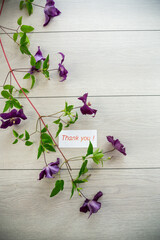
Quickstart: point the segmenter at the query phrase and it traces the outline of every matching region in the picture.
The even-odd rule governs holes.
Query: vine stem
[[[1,15],[3,8],[5,0],[3,0],[2,3],[0,11],[0,15]]]
[[[21,86],[15,76],[15,75],[12,70],[11,66],[7,57],[2,43],[1,38],[0,39],[0,44],[5,58],[11,73],[16,82],[18,86],[21,90],[28,101],[39,117],[40,120],[46,129],[48,133],[52,139],[55,145],[62,156],[64,158],[67,169],[70,175],[72,181],[72,177],[70,171],[71,169],[67,159],[66,158],[56,142],[51,133],[47,127],[43,119],[38,111],[34,105],[23,90]]]

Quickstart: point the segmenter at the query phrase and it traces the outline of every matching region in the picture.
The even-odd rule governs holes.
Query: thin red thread
[[[3,0],[2,3],[0,11],[0,15],[1,15],[3,8],[5,0]]]

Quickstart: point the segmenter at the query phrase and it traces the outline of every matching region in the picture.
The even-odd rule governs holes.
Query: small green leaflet
[[[20,25],[22,24],[22,15],[19,19],[18,17],[17,24]],[[22,2],[22,1],[21,0],[21,2]]]
[[[29,74],[31,73],[27,73],[23,78],[24,79],[29,79],[31,75]]]
[[[41,131],[41,133],[43,133],[47,131],[48,127],[48,125],[45,126],[47,127],[44,127]]]
[[[35,84],[36,79],[35,81],[35,76],[33,75],[31,75],[32,82],[31,86],[31,90],[34,86]]]
[[[30,138],[30,136],[27,130],[25,130],[25,140],[29,140]]]
[[[24,93],[29,93],[29,91],[26,89],[25,88],[22,88],[22,90],[21,89],[19,91],[20,94],[22,94],[24,92]],[[23,91],[22,91],[23,90]]]
[[[63,129],[63,125],[60,121],[59,126],[59,128],[56,134],[56,138],[57,138],[59,134],[62,130]]]
[[[17,138],[19,135],[14,129],[13,131],[13,135]]]
[[[11,144],[15,144],[18,143],[18,139],[14,139],[16,140]]]
[[[33,55],[31,55],[31,57],[30,62],[31,66],[35,66],[36,62],[36,61]]]
[[[72,187],[70,199],[71,199],[74,193],[77,188],[76,184],[75,184],[73,180],[72,185]]]
[[[44,149],[42,145],[40,143],[38,150],[37,159],[39,159],[41,155],[44,151]]]
[[[89,148],[88,146],[86,157],[92,154],[93,154],[93,146],[90,140],[89,144]]]
[[[26,141],[25,144],[26,146],[30,146],[34,143],[30,141]]]
[[[33,31],[34,29],[32,26],[24,25],[21,26],[21,31],[25,33],[28,33]]]
[[[13,35],[13,39],[16,43],[18,37],[18,33],[14,33]]]
[[[4,88],[2,89],[8,90],[10,94],[12,94],[14,87],[15,86],[10,85],[6,85],[2,87]]]
[[[87,166],[88,162],[88,160],[85,160],[83,163],[79,172],[78,178],[82,175],[88,172]]]
[[[10,93],[6,92],[8,91],[3,90],[1,93],[1,94],[4,98],[9,99],[11,97]]]
[[[27,1],[26,6],[29,16],[33,13],[33,7],[31,3],[29,1],[28,3]]]
[[[63,191],[64,187],[64,180],[57,180],[55,184],[55,186],[50,195],[50,197],[52,197],[56,195],[61,191]]]

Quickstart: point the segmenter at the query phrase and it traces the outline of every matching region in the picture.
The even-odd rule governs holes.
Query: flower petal
[[[44,178],[45,172],[45,168],[40,172],[39,176],[39,180],[42,180],[40,179]]]
[[[20,109],[17,114],[17,117],[19,117],[24,120],[28,119],[27,118],[23,111],[23,109]]]
[[[38,50],[35,55],[34,57],[35,57],[36,62],[38,62],[42,60],[45,60],[45,58],[44,58],[40,49],[40,46],[38,46]]]
[[[86,199],[83,204],[80,208],[80,212],[82,212],[87,213],[85,212],[89,211],[88,204],[89,200],[87,199]]]
[[[5,129],[8,127],[12,126],[14,124],[9,120],[5,121],[1,120],[2,124],[1,124],[0,128]]]
[[[92,214],[93,213],[99,212],[98,211],[101,207],[101,203],[99,202],[93,201],[93,200],[89,202],[88,205],[88,206],[90,213],[89,218]]]
[[[97,110],[95,109],[90,108],[87,104],[84,104],[80,109],[81,113],[84,115],[92,115],[92,113],[95,117]]]
[[[93,201],[97,201],[102,195],[103,197],[103,193],[100,191],[94,196]]]
[[[88,93],[85,93],[83,96],[78,98],[80,100],[85,104],[86,104],[88,95]]]
[[[18,110],[14,109],[8,113],[2,113],[1,112],[0,117],[5,120],[8,119],[12,118],[17,116],[17,111]]]
[[[62,57],[61,64],[64,62],[65,56],[62,52],[59,52],[59,53]]]

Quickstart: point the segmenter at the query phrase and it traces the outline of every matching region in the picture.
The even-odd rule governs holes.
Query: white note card
[[[91,141],[93,145],[93,147],[97,148],[97,130],[62,130],[59,135],[59,147],[62,148],[88,148],[89,144],[89,141]]]

